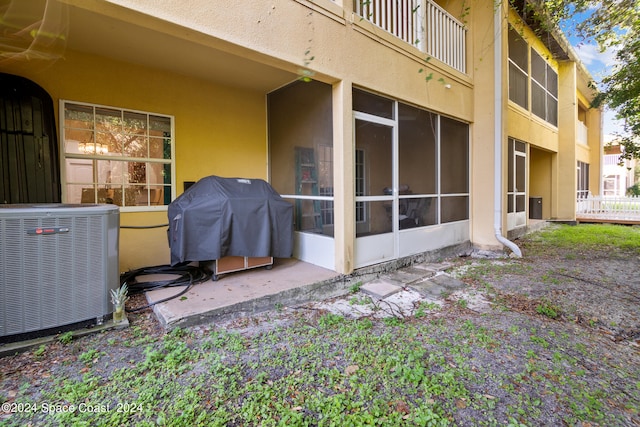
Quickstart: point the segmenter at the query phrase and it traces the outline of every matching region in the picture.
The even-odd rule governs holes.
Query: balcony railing
[[[636,196],[619,197],[595,196],[588,194],[587,197],[579,197],[577,201],[576,217],[579,219],[594,219],[614,221],[635,221],[640,222],[640,197]]]
[[[358,15],[390,33],[459,71],[466,73],[466,30],[465,26],[436,4],[429,0],[354,0],[354,10]]]

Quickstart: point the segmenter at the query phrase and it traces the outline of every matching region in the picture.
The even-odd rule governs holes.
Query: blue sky
[[[605,75],[610,74],[613,68],[616,64],[615,51],[611,49],[601,53],[595,41],[583,40],[573,35],[570,28],[571,24],[565,23],[563,30],[569,41],[585,66],[589,71],[596,82],[600,82]],[[603,130],[605,143],[610,141],[612,134],[623,132],[622,123],[615,119],[615,112],[606,110],[603,119]],[[574,19],[580,19],[579,16]]]
[[[600,82],[603,76],[611,72],[611,70],[615,65],[615,52],[611,51],[604,52],[600,52],[598,47],[594,44],[579,43],[573,46],[581,60],[596,81]],[[609,141],[608,136],[614,133],[622,133],[622,125],[619,121],[615,120],[615,112],[606,110],[603,121],[603,128],[605,143]]]

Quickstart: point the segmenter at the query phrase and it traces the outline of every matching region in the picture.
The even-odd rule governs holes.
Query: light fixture
[[[96,154],[103,155],[108,154],[108,145],[102,143],[82,142],[78,142],[78,149],[81,153],[88,154]]]

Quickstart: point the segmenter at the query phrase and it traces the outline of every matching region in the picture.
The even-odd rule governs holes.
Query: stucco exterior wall
[[[510,136],[529,144],[529,195],[544,197],[544,217],[570,217],[575,184],[575,159],[590,163],[594,182],[598,182],[599,165],[599,112],[587,112],[587,125],[591,128],[588,148],[575,148],[576,90],[582,75],[569,65],[550,60],[560,79],[559,122],[558,129],[508,101],[508,22],[520,23],[506,3],[499,4],[501,39],[496,39],[494,20],[496,2],[483,0],[437,2],[462,21],[467,29],[467,74],[453,69],[354,14],[352,0],[256,0],[246,4],[232,4],[225,0],[188,0],[159,2],[155,0],[58,0],[85,15],[105,19],[151,37],[126,56],[129,60],[110,59],[94,52],[108,51],[109,39],[97,39],[84,45],[91,54],[68,50],[63,59],[42,65],[26,62],[8,65],[2,70],[32,79],[53,96],[56,110],[61,99],[167,114],[175,117],[175,196],[182,192],[184,181],[194,181],[208,175],[267,178],[273,165],[269,164],[266,95],[302,75],[331,85],[331,129],[323,131],[334,139],[335,270],[344,273],[353,272],[355,228],[352,87],[362,88],[470,124],[470,236],[477,247],[500,249],[494,230],[496,192],[503,210],[498,225],[506,232],[507,141]],[[164,263],[169,261],[165,228],[146,230],[121,230],[121,270]],[[163,208],[147,212],[122,212],[122,225],[154,225],[168,221]],[[242,69],[237,69],[238,76],[218,77],[215,60],[241,59]],[[190,48],[206,52],[207,58],[194,58],[178,72],[167,71],[174,57],[185,57]],[[162,58],[146,57],[142,46],[153,46],[154,40],[172,40]],[[550,53],[529,29],[521,26],[524,38],[549,61]],[[497,169],[503,186],[496,191],[494,183]],[[495,159],[496,140],[501,145],[502,157]],[[502,63],[495,67],[496,42]],[[496,113],[502,121],[496,126]],[[315,133],[305,129],[301,134]]]
[[[96,9],[120,19],[131,20],[167,32],[176,33],[176,24],[199,32],[187,35],[193,41],[297,73],[304,68],[311,70],[314,78],[331,84],[343,80],[350,80],[357,86],[374,89],[380,93],[467,121],[473,121],[473,111],[468,101],[473,95],[471,78],[444,65],[435,59],[425,60],[427,55],[416,48],[400,40],[351,12],[351,1],[343,1],[344,10],[330,0],[302,1],[272,1],[258,0],[251,2],[251,7],[230,7],[224,0],[187,0],[180,2],[159,2],[151,0],[111,0],[107,2],[92,1],[80,2],[73,0],[78,5],[88,9]],[[426,83],[425,76],[432,73],[432,79]],[[136,11],[147,15],[141,17]]]
[[[175,145],[176,195],[182,192],[183,181],[195,181],[205,176],[212,175],[267,178],[266,108],[263,94],[225,86],[91,55],[67,51],[64,59],[51,64],[26,68],[19,64],[3,67],[3,72],[18,73],[42,86],[53,97],[57,120],[60,99],[70,100],[173,115],[175,119]],[[169,262],[169,251],[165,227],[145,230],[122,230],[120,245],[120,265],[121,271]],[[121,225],[154,225],[167,223],[166,210],[148,212],[121,212]]]

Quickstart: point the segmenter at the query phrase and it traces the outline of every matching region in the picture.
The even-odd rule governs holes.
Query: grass
[[[619,225],[603,224],[582,224],[578,226],[572,226],[562,225],[558,227],[553,227],[542,231],[533,236],[529,240],[538,244],[542,244],[546,247],[565,248],[578,248],[581,250],[604,249],[608,247],[614,247],[626,250],[634,251],[640,253],[640,227]]]
[[[564,407],[556,422],[570,424],[596,422],[606,425],[616,425],[621,421],[604,402],[603,396],[625,405],[628,411],[637,411],[638,386],[632,382],[623,390],[610,389],[609,382],[622,375],[634,375],[632,368],[617,367],[611,377],[603,377],[597,386],[585,381],[584,372],[574,355],[588,348],[578,337],[559,336],[528,323],[495,328],[476,322],[473,318],[430,321],[416,318],[396,321],[354,320],[328,313],[314,320],[300,316],[292,324],[249,335],[217,329],[199,338],[190,330],[177,329],[144,345],[137,359],[123,367],[109,367],[110,352],[88,347],[78,358],[85,368],[57,375],[52,387],[39,396],[49,406],[46,412],[20,413],[0,423],[4,425],[51,424],[82,426],[140,425],[203,426],[245,425],[344,426],[449,426],[471,417],[476,425],[536,425],[544,410],[543,398],[550,395]],[[503,337],[510,334],[523,338],[523,347],[503,345]],[[27,402],[30,388],[26,388],[18,399]],[[501,361],[500,370],[492,369],[497,356]]]
[[[42,425],[103,426],[124,425],[159,426],[336,426],[563,425],[624,425],[630,417],[640,420],[640,376],[635,365],[622,363],[611,356],[612,347],[598,353],[591,330],[562,329],[562,321],[548,321],[559,316],[559,308],[549,301],[541,301],[535,310],[543,316],[528,316],[496,311],[489,318],[458,310],[467,304],[463,300],[447,308],[430,302],[419,305],[413,317],[353,320],[334,314],[315,315],[287,310],[288,323],[274,322],[252,332],[220,328],[206,329],[176,329],[163,336],[151,336],[138,326],[112,333],[116,338],[102,339],[61,337],[62,349],[78,355],[76,362],[52,365],[48,376],[33,384],[26,383],[12,400],[17,404],[38,403],[37,410],[0,418],[1,426]],[[540,245],[560,245],[600,247],[614,238],[628,248],[640,248],[638,229],[625,227],[560,227],[538,234],[533,240]],[[481,283],[485,276],[503,271],[513,274],[528,272],[520,263],[497,264],[482,263],[467,273]],[[45,359],[51,352],[42,346],[33,351],[34,360]],[[363,302],[353,295],[353,305]],[[0,402],[8,402],[0,391]]]

